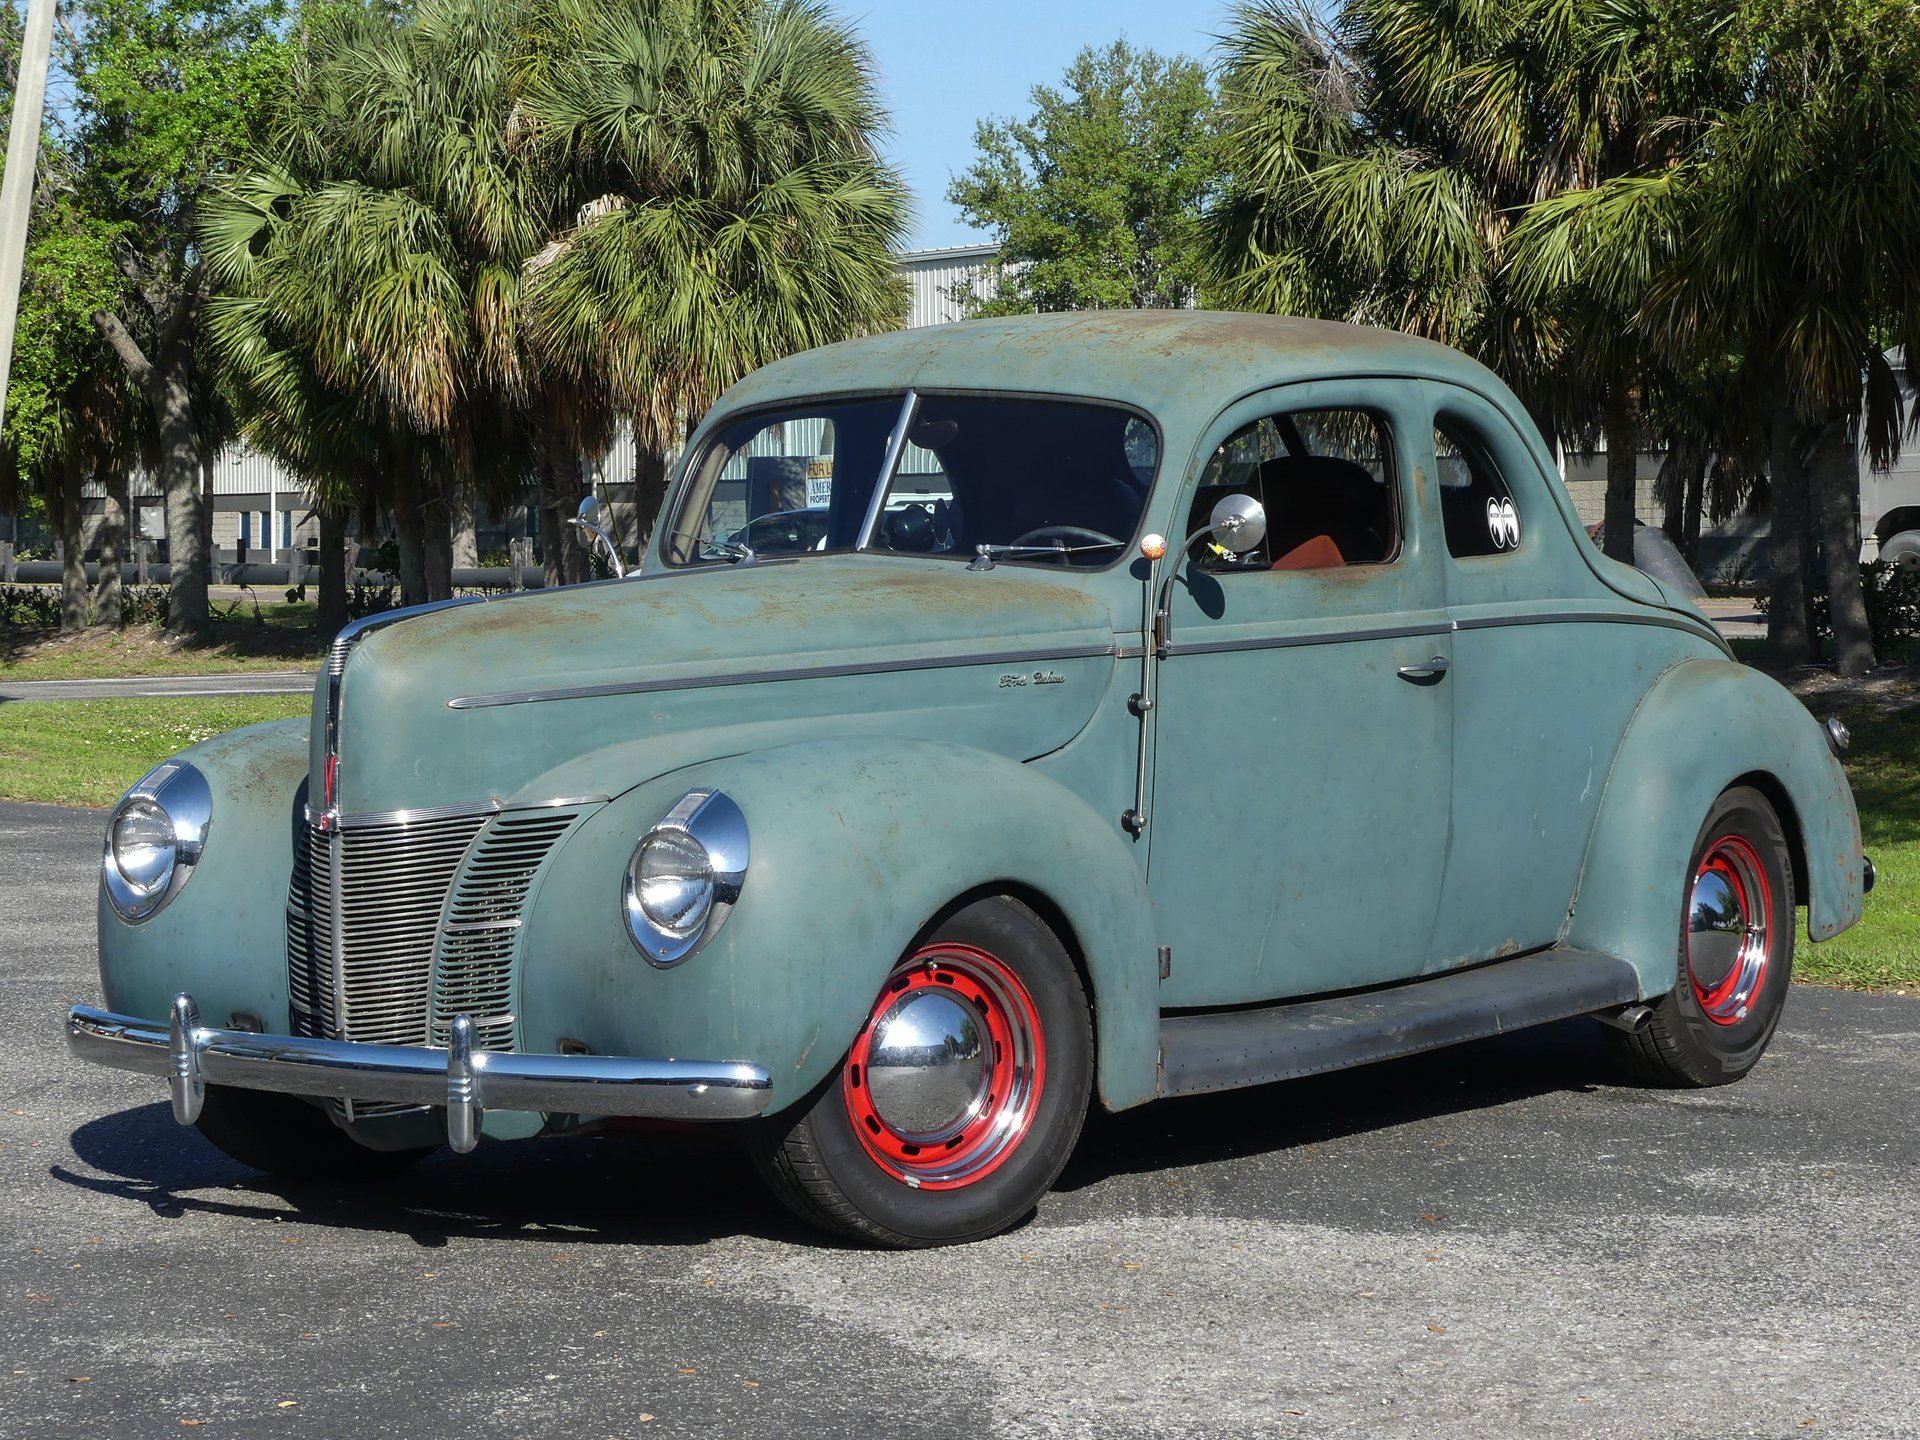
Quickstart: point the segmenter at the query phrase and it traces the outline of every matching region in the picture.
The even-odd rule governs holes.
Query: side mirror
[[[600,502],[590,491],[581,501],[572,523],[582,532],[584,545],[596,540],[606,553],[610,567],[616,577],[624,577],[625,570],[614,541],[600,522]]]
[[[1267,520],[1262,503],[1245,493],[1224,496],[1214,508],[1209,519],[1210,532],[1215,543],[1237,555],[1253,551],[1266,536]]]

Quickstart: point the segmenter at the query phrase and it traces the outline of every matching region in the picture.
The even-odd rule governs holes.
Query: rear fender
[[[522,1012],[526,1048],[553,1050],[564,1036],[599,1052],[753,1061],[773,1071],[776,1110],[800,1099],[837,1067],[891,968],[954,899],[973,893],[1030,893],[1054,909],[1070,933],[1061,937],[1084,966],[1096,1026],[1098,1090],[1115,1109],[1153,1098],[1158,1077],[1158,976],[1152,919],[1142,873],[1125,841],[1070,790],[1014,760],[961,746],[863,736],[801,743],[700,763],[629,789],[593,816],[553,859],[527,922]],[[748,822],[751,859],[738,905],[706,947],[671,970],[653,969],[629,938],[620,906],[626,869],[638,838],[690,789],[721,789],[739,804]]]
[[[1614,760],[1589,845],[1565,937],[1568,944],[1620,956],[1636,966],[1644,996],[1664,995],[1675,983],[1690,864],[1700,825],[1717,795],[1736,783],[1749,783],[1769,794],[1795,844],[1797,887],[1814,941],[1828,939],[1855,923],[1862,915],[1862,848],[1857,815],[1846,777],[1816,720],[1787,691],[1757,671],[1717,660],[1695,659],[1675,665],[1660,676],[1636,710]]]

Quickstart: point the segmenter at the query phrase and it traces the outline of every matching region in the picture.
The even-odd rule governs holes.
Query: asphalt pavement
[[[1919,1000],[1796,989],[1771,1054],[1746,1082],[1711,1092],[1649,1092],[1619,1085],[1588,1021],[1568,1024],[1334,1077],[1151,1107],[1097,1122],[1034,1221],[973,1247],[900,1255],[841,1248],[788,1221],[729,1146],[698,1135],[488,1144],[465,1158],[442,1152],[397,1180],[362,1189],[268,1183],[173,1124],[157,1081],[70,1063],[60,1025],[70,1001],[98,1001],[91,922],[100,814],[0,804],[0,1194],[0,1433],[10,1436],[565,1437],[1010,1436],[1729,1437],[1920,1436]]]

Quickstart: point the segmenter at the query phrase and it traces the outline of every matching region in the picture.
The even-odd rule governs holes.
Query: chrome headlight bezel
[[[186,761],[169,761],[149,772],[122,797],[109,817],[103,848],[103,887],[116,914],[127,924],[140,924],[156,916],[186,884],[203,854],[212,816],[212,791],[202,772]],[[151,884],[143,884],[124,869],[115,842],[122,819],[135,811],[159,816],[171,839],[172,853],[167,869]]]
[[[740,895],[749,861],[748,828],[739,806],[723,792],[703,788],[688,792],[664,817],[641,836],[626,867],[621,905],[630,939],[651,966],[661,969],[673,968],[698,952],[725,923]],[[672,926],[650,911],[643,896],[643,862],[650,853],[663,854],[669,849],[689,858],[696,853],[705,860],[681,867],[710,890],[703,906],[684,927]]]

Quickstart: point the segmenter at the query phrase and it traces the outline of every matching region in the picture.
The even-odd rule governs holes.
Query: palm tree
[[[1522,228],[1574,283],[1604,291],[1672,365],[1721,365],[1730,356],[1744,406],[1765,415],[1772,556],[1769,650],[1779,664],[1802,664],[1812,658],[1809,522],[1816,510],[1839,669],[1851,676],[1874,664],[1858,568],[1858,487],[1846,437],[1857,426],[1875,463],[1886,465],[1898,450],[1899,392],[1882,352],[1889,340],[1920,341],[1920,259],[1910,241],[1920,221],[1920,48],[1905,5],[1795,6],[1758,11],[1728,3],[1708,29],[1731,36],[1729,73],[1741,87],[1694,127],[1686,149],[1661,173],[1621,179],[1538,208]]]
[[[450,594],[452,492],[457,485],[493,482],[504,493],[509,438],[531,391],[520,333],[524,266],[552,228],[552,206],[531,167],[509,153],[504,65],[521,11],[507,0],[429,0],[404,23],[374,9],[342,12],[316,26],[270,129],[270,147],[204,208],[201,230],[210,269],[224,293],[212,305],[219,348],[236,394],[271,394],[296,384],[311,387],[312,413],[325,412],[354,435],[350,444],[303,440],[249,406],[254,441],[312,476],[315,454],[349,471],[313,481],[324,514],[377,475],[400,541],[402,597],[413,603]],[[377,442],[382,464],[368,467],[363,446]],[[283,371],[252,373],[278,355]]]
[[[572,391],[603,385],[611,406],[630,421],[648,467],[638,500],[644,538],[663,490],[664,455],[725,387],[755,367],[790,352],[902,323],[905,297],[890,257],[903,238],[908,206],[901,180],[876,154],[883,119],[868,55],[851,31],[810,0],[664,0],[641,7],[619,0],[535,0],[516,67],[517,119],[529,152],[567,193],[570,223],[532,264],[526,302],[531,355],[553,385]]]
[[[1265,0],[1236,10],[1222,85],[1234,179],[1212,222],[1218,295],[1243,307],[1334,316],[1426,334],[1474,353],[1506,377],[1549,431],[1562,438],[1589,431],[1597,420],[1609,443],[1606,549],[1617,558],[1631,560],[1634,484],[1647,354],[1611,293],[1546,274],[1515,222],[1555,196],[1578,193],[1657,161],[1663,149],[1654,58],[1667,39],[1661,11],[1624,5],[1572,6],[1553,0],[1435,6],[1412,0],[1355,0],[1330,27],[1304,5]]]

